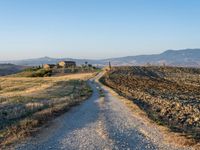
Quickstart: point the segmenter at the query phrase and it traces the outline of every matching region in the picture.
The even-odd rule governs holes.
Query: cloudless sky
[[[124,56],[131,55],[158,53],[168,49],[196,48],[200,47],[200,0],[0,0],[0,60],[17,59],[31,58],[47,56],[52,57],[92,58],[103,58]]]

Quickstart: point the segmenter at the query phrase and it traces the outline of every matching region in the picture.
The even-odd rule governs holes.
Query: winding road
[[[48,127],[46,127],[33,137],[31,137],[24,141],[12,147],[12,149],[27,150],[45,150],[49,149],[56,150],[58,149],[71,150],[127,150],[164,149],[168,150],[179,149],[176,147],[171,145],[165,144],[162,140],[162,136],[156,128],[149,127],[143,123],[141,119],[139,119],[135,116],[131,115],[131,111],[123,102],[119,100],[119,97],[115,96],[111,93],[109,89],[101,85],[93,79],[87,82],[89,83],[93,90],[93,95],[87,100],[80,105],[73,108],[66,113],[52,121]],[[103,89],[105,96],[100,98],[99,92],[99,88]],[[149,136],[145,136],[144,132],[147,132]]]

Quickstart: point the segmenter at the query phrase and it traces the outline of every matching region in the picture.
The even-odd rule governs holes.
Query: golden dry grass
[[[29,94],[36,93],[39,91],[41,91],[53,86],[55,83],[64,81],[75,80],[85,80],[91,77],[94,73],[83,73],[81,74],[74,74],[57,77],[44,77],[34,78],[16,77],[1,77],[0,80],[0,84],[1,88],[0,93],[0,97],[7,96],[7,97],[14,96],[25,95]]]
[[[9,139],[17,139],[22,136],[30,130],[34,130],[35,125],[37,127],[41,124],[43,124],[52,117],[65,111],[71,106],[76,104],[87,98],[91,94],[91,90],[88,86],[85,81],[95,75],[95,73],[82,73],[80,74],[74,74],[56,77],[33,78],[17,77],[0,77],[0,143],[9,143],[13,141]]]

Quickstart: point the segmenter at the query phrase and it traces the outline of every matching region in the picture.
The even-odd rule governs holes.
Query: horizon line
[[[17,61],[27,60],[36,59],[46,58],[55,59],[76,59],[91,60],[101,60],[112,59],[126,57],[142,56],[149,55],[158,55],[163,53],[167,51],[176,51],[191,50],[200,50],[200,48],[185,48],[183,49],[168,49],[163,51],[159,53],[145,54],[133,55],[129,55],[117,57],[101,58],[82,58],[78,57],[80,58],[68,57],[57,57],[45,56],[41,57],[43,56],[39,57],[27,58],[21,59],[23,58],[19,59],[15,59],[1,60],[0,61],[1,62]]]

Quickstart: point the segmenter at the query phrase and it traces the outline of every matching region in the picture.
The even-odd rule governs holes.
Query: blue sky
[[[196,48],[200,47],[200,0],[0,0],[0,60],[17,59],[41,57],[45,56],[56,57],[89,58],[103,58],[124,56],[131,55],[158,53],[168,49]]]

